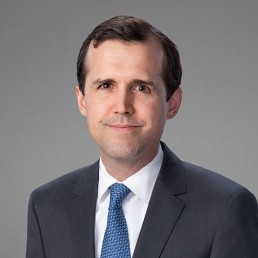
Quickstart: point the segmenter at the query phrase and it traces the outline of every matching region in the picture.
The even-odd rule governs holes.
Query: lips
[[[135,127],[141,127],[139,125],[129,124],[107,124],[107,126],[118,128],[122,128]]]
[[[133,124],[107,124],[105,125],[112,129],[117,131],[124,132],[130,132],[136,130],[136,129],[141,127],[141,126]]]

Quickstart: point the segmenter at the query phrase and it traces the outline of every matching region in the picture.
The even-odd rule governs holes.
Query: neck
[[[157,149],[150,155],[146,157],[139,158],[139,156],[137,160],[132,159],[130,160],[126,159],[122,159],[106,157],[105,155],[101,155],[101,159],[105,167],[107,172],[113,177],[120,182],[124,181],[124,180],[138,172],[141,169],[151,162],[155,157],[157,155],[158,149]]]

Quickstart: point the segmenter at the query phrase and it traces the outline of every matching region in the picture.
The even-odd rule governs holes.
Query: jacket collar
[[[163,163],[158,177],[156,182],[140,233],[134,253],[133,258],[139,258],[146,257],[150,258],[159,257],[169,237],[172,233],[175,226],[180,217],[185,206],[185,203],[179,199],[179,195],[186,193],[186,187],[184,167],[183,163],[174,155],[164,143],[161,143],[164,153]]]

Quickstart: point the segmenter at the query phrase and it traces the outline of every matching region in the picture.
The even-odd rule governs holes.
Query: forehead
[[[150,69],[154,69],[160,72],[164,62],[164,52],[162,47],[160,43],[154,38],[148,38],[150,39],[140,42],[137,41],[127,42],[119,40],[107,40],[98,45],[95,49],[92,42],[90,43],[89,48],[86,55],[85,60],[86,69],[87,73],[93,69],[98,67],[99,68],[105,66],[106,70],[109,66],[121,68],[126,68],[130,69],[142,67],[147,70]]]

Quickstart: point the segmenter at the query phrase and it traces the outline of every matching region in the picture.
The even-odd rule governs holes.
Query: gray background
[[[98,156],[96,147],[87,132],[85,122],[78,112],[74,90],[76,82],[76,58],[82,42],[89,32],[103,20],[119,14],[128,14],[140,17],[152,23],[170,37],[178,46],[181,53],[183,69],[182,87],[184,91],[183,103],[178,116],[167,124],[163,138],[180,158],[219,172],[248,187],[258,197],[257,181],[258,115],[258,90],[257,86],[258,78],[258,0],[210,0],[146,1],[132,0],[92,1],[78,0],[72,1],[2,0],[0,4],[0,173],[0,208],[0,256],[4,258],[25,257],[27,203],[30,193],[36,187],[72,170],[93,162]]]

